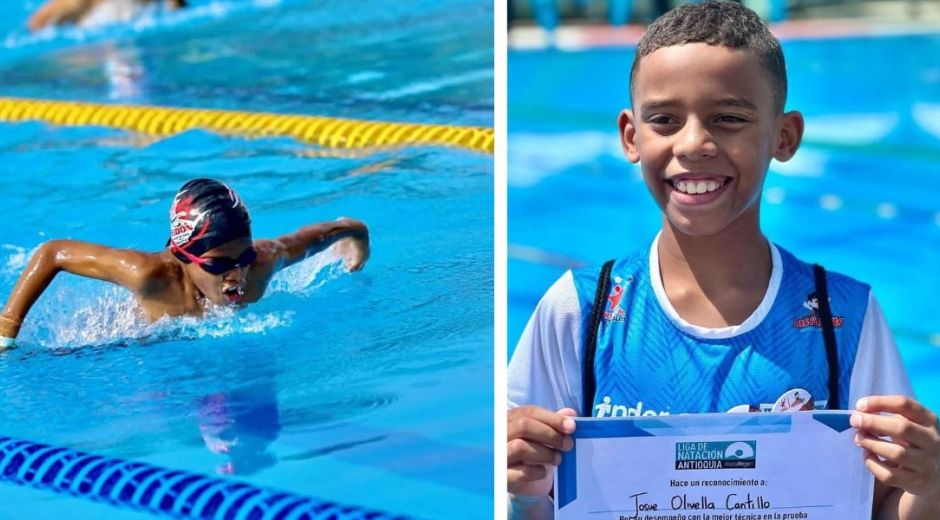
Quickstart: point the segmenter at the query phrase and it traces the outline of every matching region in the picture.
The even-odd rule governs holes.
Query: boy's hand
[[[341,256],[347,269],[351,272],[357,271],[362,268],[369,257],[369,247],[368,238],[348,237],[340,240],[334,246],[335,253]]]
[[[546,409],[530,405],[514,408],[508,412],[507,434],[508,438],[507,452],[508,456],[508,491],[513,495],[536,496],[547,496],[552,486],[553,478],[550,466],[557,466],[561,461],[561,451],[568,451],[573,448],[574,442],[571,436],[575,429],[575,421],[571,418],[577,415],[574,409],[565,408],[553,413]]]
[[[913,399],[905,396],[872,396],[858,400],[856,407],[859,413],[852,414],[851,423],[857,430],[856,443],[866,451],[866,465],[877,480],[889,486],[901,489],[912,495],[936,500],[940,499],[940,434],[937,416]],[[881,411],[895,415],[880,415]],[[889,441],[879,437],[890,437]]]
[[[0,314],[0,351],[14,347],[15,345],[14,341],[19,332],[20,326],[19,322],[9,317]]]

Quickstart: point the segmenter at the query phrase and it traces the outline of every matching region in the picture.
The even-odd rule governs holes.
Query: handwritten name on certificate
[[[864,466],[861,450],[852,442],[855,431],[849,424],[850,412],[826,411],[818,412],[743,414],[708,414],[604,419],[577,419],[574,450],[564,454],[555,474],[555,519],[646,520],[818,520],[870,518],[874,478]]]

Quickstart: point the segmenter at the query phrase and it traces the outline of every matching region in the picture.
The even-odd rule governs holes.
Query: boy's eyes
[[[739,116],[728,114],[724,114],[717,117],[716,121],[720,123],[742,123],[747,122],[747,119]]]
[[[647,123],[655,125],[664,125],[674,123],[676,122],[676,119],[672,117],[664,115],[658,115],[647,118]]]
[[[731,114],[722,114],[713,118],[713,122],[721,124],[739,124],[749,122],[745,117]],[[646,118],[646,123],[654,125],[671,125],[678,124],[679,120],[674,117],[666,115],[656,115]]]

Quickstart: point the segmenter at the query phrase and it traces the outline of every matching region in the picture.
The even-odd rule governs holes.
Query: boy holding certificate
[[[640,164],[647,187],[663,213],[662,231],[648,250],[595,268],[567,272],[547,291],[526,328],[509,365],[508,467],[511,516],[521,518],[551,517],[552,468],[573,445],[574,415],[600,417],[820,408],[857,410],[851,422],[876,482],[872,517],[933,520],[940,518],[940,438],[936,415],[915,401],[889,329],[868,285],[804,262],[766,239],[759,228],[759,202],[770,159],[789,161],[800,145],[804,122],[799,112],[784,112],[787,89],[784,58],[778,41],[754,13],[735,3],[709,2],[678,7],[653,23],[640,41],[631,73],[631,108],[620,113],[619,126],[624,153],[631,162]]]

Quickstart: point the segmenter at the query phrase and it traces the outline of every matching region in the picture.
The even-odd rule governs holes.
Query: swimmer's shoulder
[[[266,239],[253,240],[253,246],[257,254],[257,258],[253,264],[253,268],[262,267],[268,265],[274,265],[284,256],[286,248],[284,244],[278,240]]]
[[[132,275],[137,282],[137,286],[130,288],[144,296],[150,296],[181,287],[183,278],[183,269],[179,262],[166,251],[151,253],[135,250],[124,250],[134,265]]]

